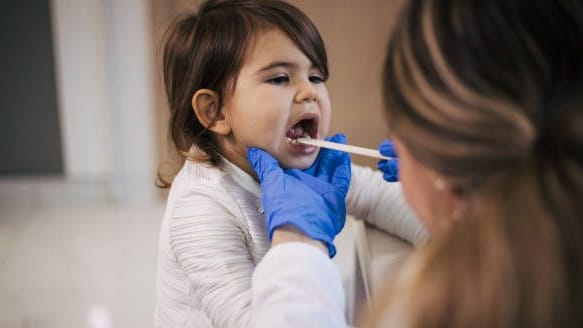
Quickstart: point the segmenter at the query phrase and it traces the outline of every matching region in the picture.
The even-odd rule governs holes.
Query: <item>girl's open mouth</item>
[[[307,118],[299,120],[292,128],[287,131],[286,136],[288,139],[288,144],[292,153],[304,155],[308,155],[314,153],[318,148],[314,146],[305,145],[297,143],[293,143],[290,141],[300,138],[317,138],[318,132],[318,123],[317,118]]]
[[[302,137],[317,138],[318,127],[318,123],[316,118],[306,118],[298,121],[291,129],[287,131],[286,136],[291,139],[296,139]]]

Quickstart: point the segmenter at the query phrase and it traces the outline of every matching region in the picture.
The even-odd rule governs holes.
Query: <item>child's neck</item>
[[[251,176],[256,180],[259,180],[256,173],[251,166],[247,157],[246,151],[243,153],[242,151],[233,145],[228,143],[222,143],[221,146],[221,155],[233,164]]]

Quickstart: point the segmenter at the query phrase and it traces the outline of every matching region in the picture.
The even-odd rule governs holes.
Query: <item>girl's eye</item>
[[[273,78],[272,78],[266,81],[269,83],[277,85],[284,84],[290,81],[288,76],[278,76]]]
[[[318,75],[313,75],[309,77],[309,79],[311,82],[317,84],[326,82],[325,81],[325,80],[322,76]]]

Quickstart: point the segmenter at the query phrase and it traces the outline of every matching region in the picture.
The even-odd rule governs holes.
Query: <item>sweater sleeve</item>
[[[345,297],[340,275],[336,266],[327,255],[310,245],[294,242],[288,242],[276,246],[270,249],[258,266],[253,276],[253,327],[279,327],[283,328],[302,327],[320,327],[339,328],[347,326],[344,315],[345,311]]]
[[[427,234],[426,230],[422,223],[414,214],[406,202],[403,196],[400,183],[389,183],[384,180],[380,171],[374,171],[370,168],[353,165],[351,183],[346,202],[348,214],[352,215],[357,219],[362,219],[380,229],[393,234],[411,243],[416,246],[424,242]]]
[[[188,195],[177,200],[171,216],[169,231],[171,249],[188,282],[191,302],[204,311],[210,319],[214,327],[245,327],[249,325],[251,305],[251,281],[255,264],[248,250],[246,228],[236,219],[236,208],[227,208],[228,204],[219,203],[216,199],[224,199],[225,195],[212,190],[191,190]]]

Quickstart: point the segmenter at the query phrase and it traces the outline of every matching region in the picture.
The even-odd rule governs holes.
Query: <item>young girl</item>
[[[247,159],[247,148],[259,147],[273,155],[283,167],[303,169],[310,167],[318,154],[318,148],[291,144],[288,139],[303,136],[322,139],[328,134],[331,107],[325,83],[328,77],[327,56],[319,32],[308,17],[292,5],[277,0],[252,0],[230,1],[211,0],[203,3],[197,13],[183,18],[170,29],[164,52],[164,79],[171,112],[170,129],[173,141],[178,151],[186,155],[187,159],[172,183],[160,234],[155,327],[245,327],[249,324],[252,286],[251,280],[254,269],[269,247],[261,202],[260,186]],[[347,197],[347,212],[416,244],[422,241],[424,230],[403,204],[399,185],[386,183],[379,172],[355,166],[352,173],[351,188]],[[376,220],[392,216],[393,221]]]

